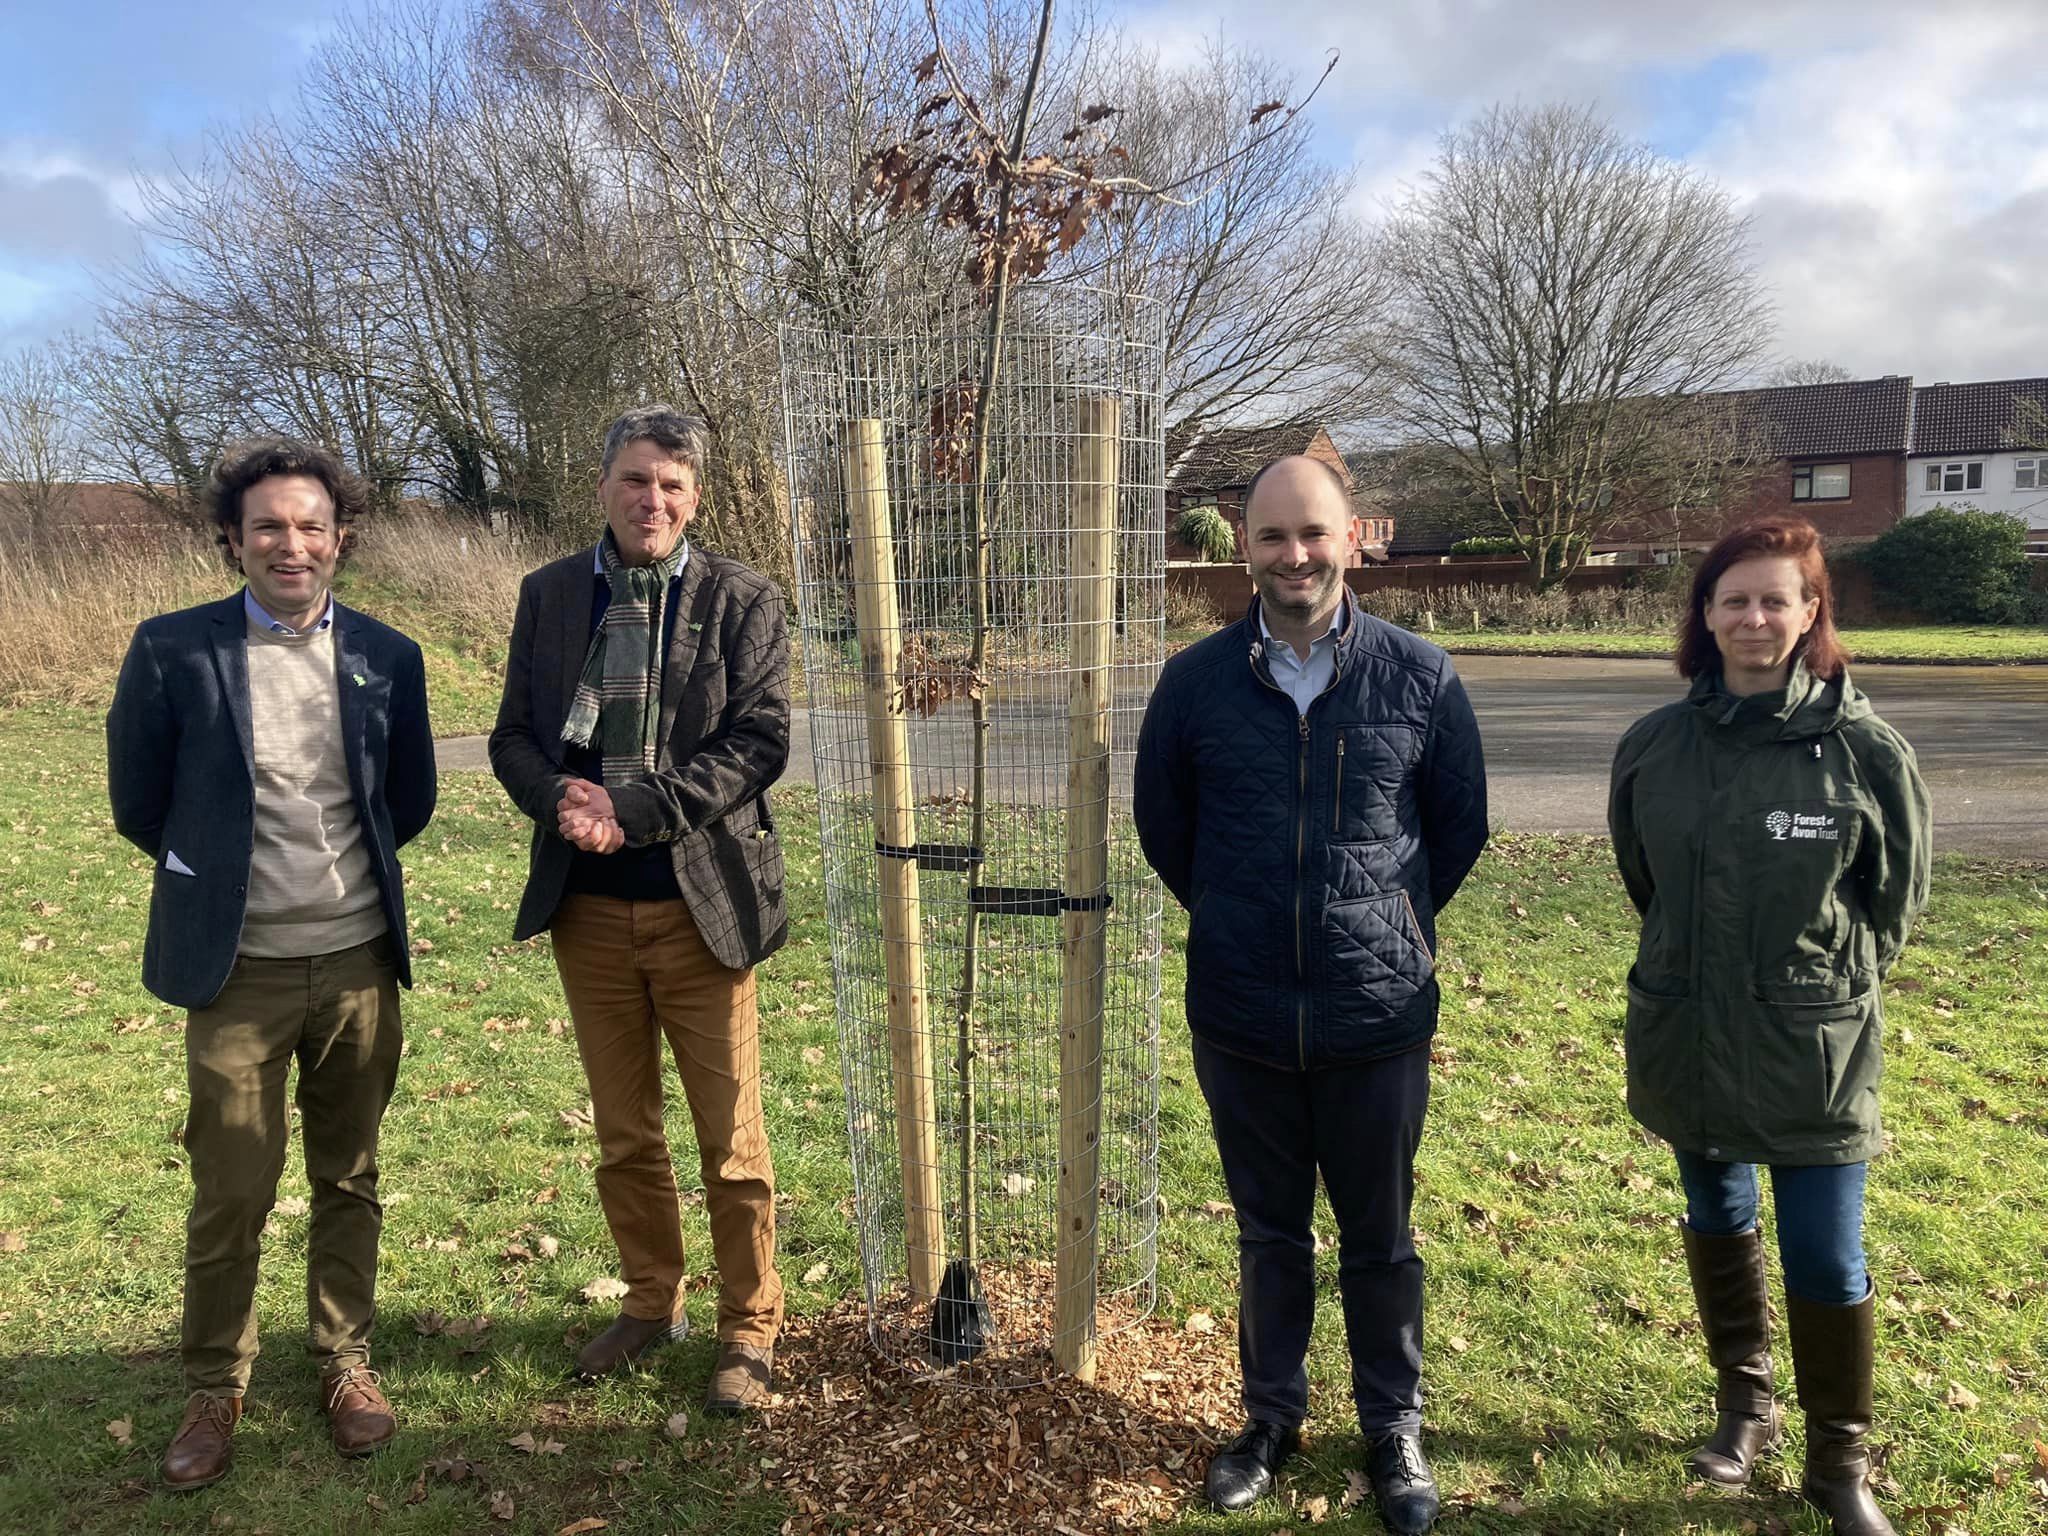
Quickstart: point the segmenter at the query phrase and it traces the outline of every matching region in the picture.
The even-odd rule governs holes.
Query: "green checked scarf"
[[[598,750],[604,783],[620,784],[655,769],[661,674],[665,649],[663,631],[668,585],[688,554],[681,538],[666,559],[639,568],[624,565],[608,529],[599,546],[599,559],[610,588],[610,601],[592,637],[563,731],[564,743]]]

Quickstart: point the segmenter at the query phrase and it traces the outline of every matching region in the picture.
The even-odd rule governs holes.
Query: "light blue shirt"
[[[295,630],[269,614],[254,597],[252,591],[245,587],[244,597],[246,614],[258,626],[271,632],[294,636],[318,634],[331,628],[334,618],[334,600],[329,592],[322,618],[303,630]]]
[[[1305,716],[1312,701],[1330,686],[1335,672],[1335,651],[1345,625],[1348,604],[1340,601],[1328,630],[1312,642],[1308,659],[1302,661],[1292,644],[1276,639],[1266,624],[1261,605],[1260,622],[1268,664],[1274,683],[1290,696],[1301,716]]]

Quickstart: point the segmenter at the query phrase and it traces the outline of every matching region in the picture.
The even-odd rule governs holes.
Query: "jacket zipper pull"
[[[1343,760],[1345,753],[1345,737],[1340,733],[1336,742],[1336,765],[1332,831],[1333,835],[1340,834],[1342,826],[1341,815],[1343,778]]]
[[[1823,757],[1823,751],[1821,743],[1817,740],[1811,743],[1812,756],[1816,762],[1821,761]]]

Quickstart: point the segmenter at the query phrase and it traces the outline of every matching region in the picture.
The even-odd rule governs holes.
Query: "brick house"
[[[1726,523],[1772,513],[1795,513],[1809,518],[1824,536],[1853,539],[1871,538],[1895,525],[1905,513],[1905,458],[1911,442],[1914,390],[1909,376],[1889,375],[1878,379],[1789,386],[1737,392],[1723,397],[1747,417],[1776,457],[1761,469],[1745,501],[1726,509]]]
[[[1241,526],[1245,494],[1257,471],[1278,458],[1293,455],[1311,456],[1335,469],[1355,493],[1358,487],[1348,464],[1325,428],[1313,422],[1295,422],[1253,427],[1204,427],[1167,433],[1164,514],[1167,526],[1166,553],[1170,561],[1202,558],[1171,535],[1172,524],[1182,511],[1199,506],[1214,506],[1234,528]],[[1356,508],[1357,551],[1349,562],[1354,566],[1384,561],[1394,532],[1394,519],[1378,507]]]

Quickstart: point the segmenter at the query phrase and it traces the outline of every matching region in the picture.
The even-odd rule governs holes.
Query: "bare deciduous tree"
[[[1800,386],[1851,381],[1854,376],[1846,367],[1825,359],[1788,359],[1773,367],[1765,376],[1763,382],[1766,387]]]
[[[1530,558],[1532,578],[1546,585],[1576,569],[1613,508],[1663,505],[1674,466],[1670,429],[1691,396],[1727,388],[1751,370],[1769,338],[1769,312],[1751,265],[1746,225],[1725,193],[1703,177],[1627,140],[1583,108],[1497,108],[1444,139],[1438,161],[1387,228],[1382,250],[1398,295],[1392,346],[1397,415],[1416,436],[1446,446]]]
[[[81,477],[83,454],[74,419],[73,401],[67,375],[51,347],[44,346],[0,359],[0,511],[31,543],[43,543]]]

